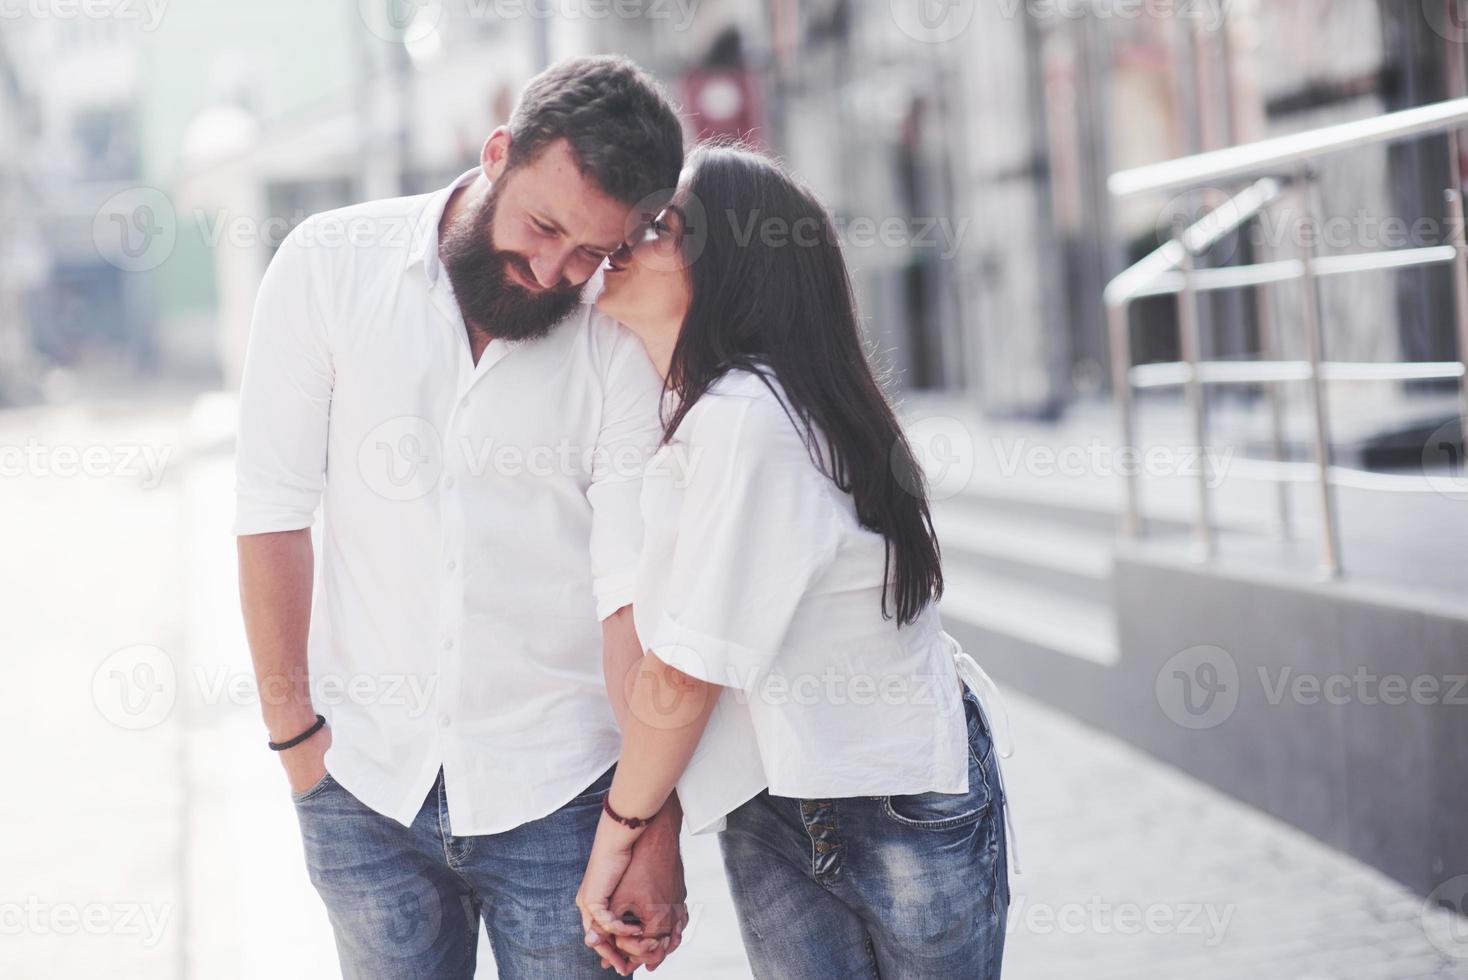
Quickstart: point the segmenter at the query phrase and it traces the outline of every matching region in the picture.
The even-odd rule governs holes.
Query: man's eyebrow
[[[561,234],[568,234],[565,228],[556,220],[538,207],[527,207],[528,212],[539,221]],[[615,251],[621,247],[621,243],[609,246],[589,243],[580,246],[607,253]]]

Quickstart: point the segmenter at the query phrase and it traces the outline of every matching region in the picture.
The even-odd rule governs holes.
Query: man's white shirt
[[[269,266],[256,304],[240,397],[236,533],[242,535],[310,528],[320,507],[309,658],[314,703],[333,728],[326,766],[336,780],[368,806],[405,824],[411,823],[442,766],[453,834],[497,833],[547,815],[577,795],[618,757],[620,734],[606,694],[601,665],[601,618],[631,602],[642,537],[639,497],[644,466],[658,445],[661,382],[636,337],[586,303],[543,339],[513,343],[495,338],[474,365],[463,320],[437,250],[437,227],[450,193],[480,173],[476,168],[434,194],[372,202],[312,217],[290,233]]]

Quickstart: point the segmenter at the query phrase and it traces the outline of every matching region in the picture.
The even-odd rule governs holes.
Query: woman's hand
[[[586,870],[576,896],[576,903],[581,913],[586,944],[594,948],[620,975],[629,975],[636,964],[618,949],[611,936],[638,938],[644,935],[642,925],[622,921],[611,910],[612,896],[631,862],[633,845],[638,835],[602,814]],[[645,943],[649,953],[657,947],[659,940],[649,938]]]

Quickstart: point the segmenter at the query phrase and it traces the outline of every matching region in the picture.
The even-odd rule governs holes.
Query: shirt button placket
[[[459,571],[463,544],[462,503],[458,489],[459,479],[454,470],[461,460],[450,448],[456,443],[451,434],[462,422],[461,413],[456,410],[450,416],[450,438],[446,441],[444,457],[445,470],[440,498],[441,532],[440,619],[442,634],[439,668],[440,686],[438,704],[440,738],[449,739],[452,729],[452,720],[459,676],[460,632],[463,619],[463,598],[462,579]],[[446,744],[441,750],[444,757],[451,754]]]

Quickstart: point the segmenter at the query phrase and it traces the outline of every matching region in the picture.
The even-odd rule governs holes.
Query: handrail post
[[[1458,362],[1464,365],[1464,374],[1459,380],[1459,441],[1468,451],[1468,234],[1465,230],[1464,202],[1459,187],[1447,190],[1445,195],[1448,207],[1450,241],[1457,253],[1452,272]],[[1461,184],[1459,169],[1455,164],[1452,171]],[[1468,459],[1461,463],[1468,474]]]
[[[1275,329],[1275,319],[1271,295],[1265,286],[1255,286],[1256,315],[1259,326],[1261,353],[1265,360],[1276,361],[1280,359],[1280,348]],[[1272,457],[1277,461],[1285,460],[1283,409],[1280,382],[1265,382],[1264,386],[1270,420]],[[1276,480],[1276,505],[1277,515],[1276,532],[1281,539],[1292,538],[1292,524],[1290,510],[1289,483]]]
[[[1124,493],[1121,533],[1125,538],[1137,538],[1141,532],[1139,476],[1140,456],[1135,452],[1136,442],[1133,393],[1131,384],[1130,299],[1111,305],[1108,309],[1108,328],[1114,397],[1116,401],[1122,454],[1134,454],[1133,466],[1123,469]]]
[[[1181,267],[1183,286],[1178,295],[1179,334],[1181,353],[1190,370],[1185,385],[1185,393],[1192,433],[1199,457],[1196,485],[1194,536],[1201,560],[1211,559],[1215,553],[1211,504],[1206,461],[1206,426],[1204,393],[1200,373],[1200,331],[1198,309],[1198,295],[1194,284],[1195,257],[1185,234],[1180,233],[1179,240],[1183,248]]]
[[[1330,446],[1327,403],[1320,367],[1323,357],[1323,341],[1318,282],[1314,265],[1319,235],[1318,217],[1319,209],[1318,188],[1314,171],[1307,166],[1301,168],[1298,184],[1298,197],[1302,210],[1301,234],[1309,236],[1309,241],[1300,242],[1302,309],[1308,362],[1313,451],[1317,475],[1316,484],[1321,523],[1320,570],[1325,578],[1337,578],[1341,573],[1338,522],[1330,476]]]

